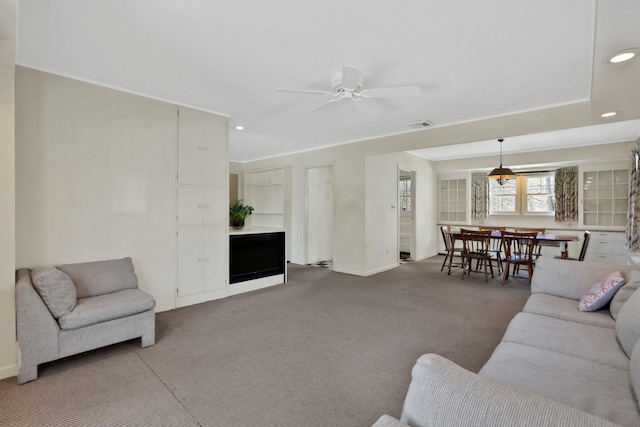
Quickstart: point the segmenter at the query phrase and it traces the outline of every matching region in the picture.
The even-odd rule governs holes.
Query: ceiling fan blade
[[[323,95],[331,95],[334,93],[329,91],[309,90],[289,89],[284,89],[280,88],[276,90],[277,92],[298,93],[312,94]]]
[[[336,102],[340,100],[340,98],[335,98],[325,102],[310,110],[309,109],[309,113],[314,112],[321,109],[331,103],[332,103]]]
[[[345,88],[354,90],[362,85],[363,71],[353,67],[347,66],[343,66],[342,71],[342,87]]]
[[[363,98],[386,97],[395,97],[414,96],[418,96],[421,92],[421,88],[418,86],[408,86],[404,87],[378,88],[362,90],[361,94]]]

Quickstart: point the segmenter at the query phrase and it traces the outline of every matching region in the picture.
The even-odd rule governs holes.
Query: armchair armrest
[[[20,384],[37,378],[37,364],[47,362],[58,358],[58,336],[60,329],[58,324],[32,285],[29,269],[19,269],[16,274],[16,287],[15,291],[16,307],[16,321],[17,339],[20,350],[21,358],[18,380]]]
[[[451,427],[466,425],[483,426],[529,426],[550,427],[559,425],[568,426],[615,426],[615,424],[548,398],[513,387],[473,373],[440,356],[433,354],[426,354],[419,358],[412,371],[412,380],[408,391],[400,421],[413,427],[424,427],[428,426]]]

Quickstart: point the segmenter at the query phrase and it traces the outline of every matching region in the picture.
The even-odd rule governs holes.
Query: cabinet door
[[[204,261],[203,265],[204,271],[204,290],[207,291],[222,289],[227,286],[228,268],[227,253],[229,245],[227,232],[228,228],[226,227],[208,227],[203,230],[204,246],[203,257]]]
[[[205,149],[201,150],[203,158],[203,168],[202,185],[225,186],[227,178],[227,157],[226,153],[227,149],[227,132],[226,121],[224,118],[204,113],[203,118],[203,140],[202,145]]]
[[[203,153],[207,150],[203,143],[203,113],[199,111],[187,108],[180,107],[179,112],[178,156],[178,184],[192,184],[197,185],[202,184],[203,168]]]
[[[202,188],[202,204],[203,224],[228,225],[229,217],[229,208],[227,204],[227,196],[228,190],[224,187],[219,187],[211,188]]]
[[[181,228],[178,232],[178,296],[184,296],[203,292],[203,233],[201,228]]]
[[[203,213],[205,210],[203,199],[203,191],[201,188],[187,187],[178,187],[178,225],[198,225],[203,223]]]

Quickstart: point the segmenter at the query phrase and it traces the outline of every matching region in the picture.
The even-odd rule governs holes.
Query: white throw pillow
[[[77,298],[75,285],[67,274],[53,267],[34,268],[31,272],[32,284],[54,317],[57,319],[73,310],[76,306]]]
[[[578,308],[581,311],[595,311],[605,306],[613,297],[615,293],[624,283],[624,278],[620,272],[616,271],[600,281],[596,283],[584,294],[579,303]]]

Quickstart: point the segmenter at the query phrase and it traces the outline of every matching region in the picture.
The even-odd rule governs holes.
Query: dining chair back
[[[499,275],[502,271],[502,244],[501,233],[499,238],[493,235],[493,232],[502,232],[506,231],[506,227],[500,226],[479,226],[479,229],[483,231],[488,230],[492,231],[492,238],[490,239],[490,243],[489,252],[494,260],[495,258],[498,269]]]
[[[451,267],[454,266],[462,265],[462,262],[453,264],[453,257],[457,255],[457,256],[461,256],[462,252],[462,248],[456,248],[450,232],[452,228],[448,225],[440,226],[445,248],[445,258],[442,265],[441,270],[442,272],[446,264],[448,267],[448,274],[452,273],[451,272]]]
[[[581,251],[579,255],[578,261],[584,261],[588,247],[589,241],[590,241],[591,233],[590,231],[585,231]]]
[[[532,278],[534,262],[536,257],[537,235],[537,231],[529,232],[512,232],[504,231],[502,235],[503,250],[505,255],[504,259],[505,263],[504,267],[503,286],[509,276],[509,267],[513,264],[513,273],[519,270],[519,266],[523,265],[527,267],[529,280]]]
[[[474,270],[473,265],[474,259],[476,263],[475,271],[478,271],[481,266],[484,270],[485,282],[488,282],[488,273],[490,269],[492,279],[494,276],[491,253],[489,252],[491,237],[491,230],[475,230],[461,229],[461,234],[463,242],[462,260],[463,272],[463,278]]]
[[[534,232],[537,234],[545,234],[546,230],[545,228],[520,227],[514,227],[514,232]],[[534,251],[534,263],[541,256],[542,246],[549,245],[544,242],[538,241]]]

